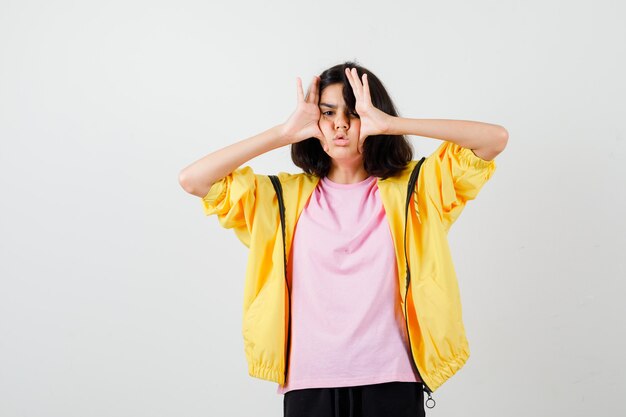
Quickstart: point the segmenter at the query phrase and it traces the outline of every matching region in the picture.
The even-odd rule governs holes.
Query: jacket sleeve
[[[495,171],[496,167],[495,159],[489,161],[481,159],[471,149],[462,147],[452,142],[444,141],[433,153],[426,158],[423,165],[425,178],[426,192],[439,214],[444,226],[447,231],[460,215],[466,205],[467,201],[474,199],[478,194],[483,185],[489,180]]]
[[[244,166],[235,170],[223,178],[213,183],[207,194],[202,199],[205,216],[216,214],[221,227],[233,229],[240,241],[249,248],[251,230],[254,222],[258,185],[260,175],[254,173],[250,166]]]

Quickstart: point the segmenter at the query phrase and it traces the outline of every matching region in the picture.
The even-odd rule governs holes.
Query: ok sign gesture
[[[359,78],[356,68],[346,68],[345,72],[353,91],[356,99],[355,110],[358,114],[360,119],[360,128],[358,148],[359,152],[362,153],[363,143],[367,137],[386,133],[390,127],[392,116],[374,107],[371,100],[369,86],[367,78],[367,74],[363,74],[362,81]]]

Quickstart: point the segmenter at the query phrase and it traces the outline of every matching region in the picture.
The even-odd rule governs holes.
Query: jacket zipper
[[[406,247],[406,233],[408,218],[408,207],[410,200],[408,196],[410,192],[414,194],[415,202],[415,207],[418,220],[421,224],[421,219],[419,213],[417,192],[414,189],[420,167],[425,158],[422,158],[415,167],[409,182],[409,187],[407,190],[407,204],[405,213],[404,246],[404,251],[406,266],[406,284],[404,302],[404,312],[407,335],[408,342],[412,361],[422,381],[423,389],[427,394],[426,407],[433,409],[435,407],[436,403],[432,396],[432,391],[425,382],[422,377],[414,357],[410,340],[410,335],[408,323],[407,304],[409,287],[411,278]]]
[[[277,195],[279,207],[281,229],[282,231],[283,254],[284,268],[284,275],[288,299],[288,306],[287,341],[285,353],[284,385],[286,382],[288,374],[290,350],[291,320],[291,305],[290,294],[291,292],[287,276],[288,270],[287,264],[286,241],[285,212],[282,188],[279,178],[275,175],[268,175],[273,185]]]
[[[423,387],[427,394],[428,398],[426,401],[426,407],[431,408],[431,409],[435,407],[436,403],[432,396],[432,390],[427,386],[422,377],[416,362],[413,356],[412,348],[410,340],[407,311],[407,298],[410,281],[410,273],[407,272],[407,284],[405,292],[405,298],[404,302],[405,312],[405,321],[407,333],[408,342],[411,354],[411,358],[419,375],[422,382]],[[431,401],[433,405],[429,405]]]

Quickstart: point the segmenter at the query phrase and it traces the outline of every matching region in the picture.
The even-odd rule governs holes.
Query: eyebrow
[[[323,106],[330,108],[337,108],[337,105],[330,104],[326,103],[319,103],[320,107]]]

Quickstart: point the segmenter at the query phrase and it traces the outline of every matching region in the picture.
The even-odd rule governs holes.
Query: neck
[[[336,183],[349,184],[361,182],[370,176],[364,168],[362,160],[352,163],[340,162],[334,161],[327,175],[328,179]]]

